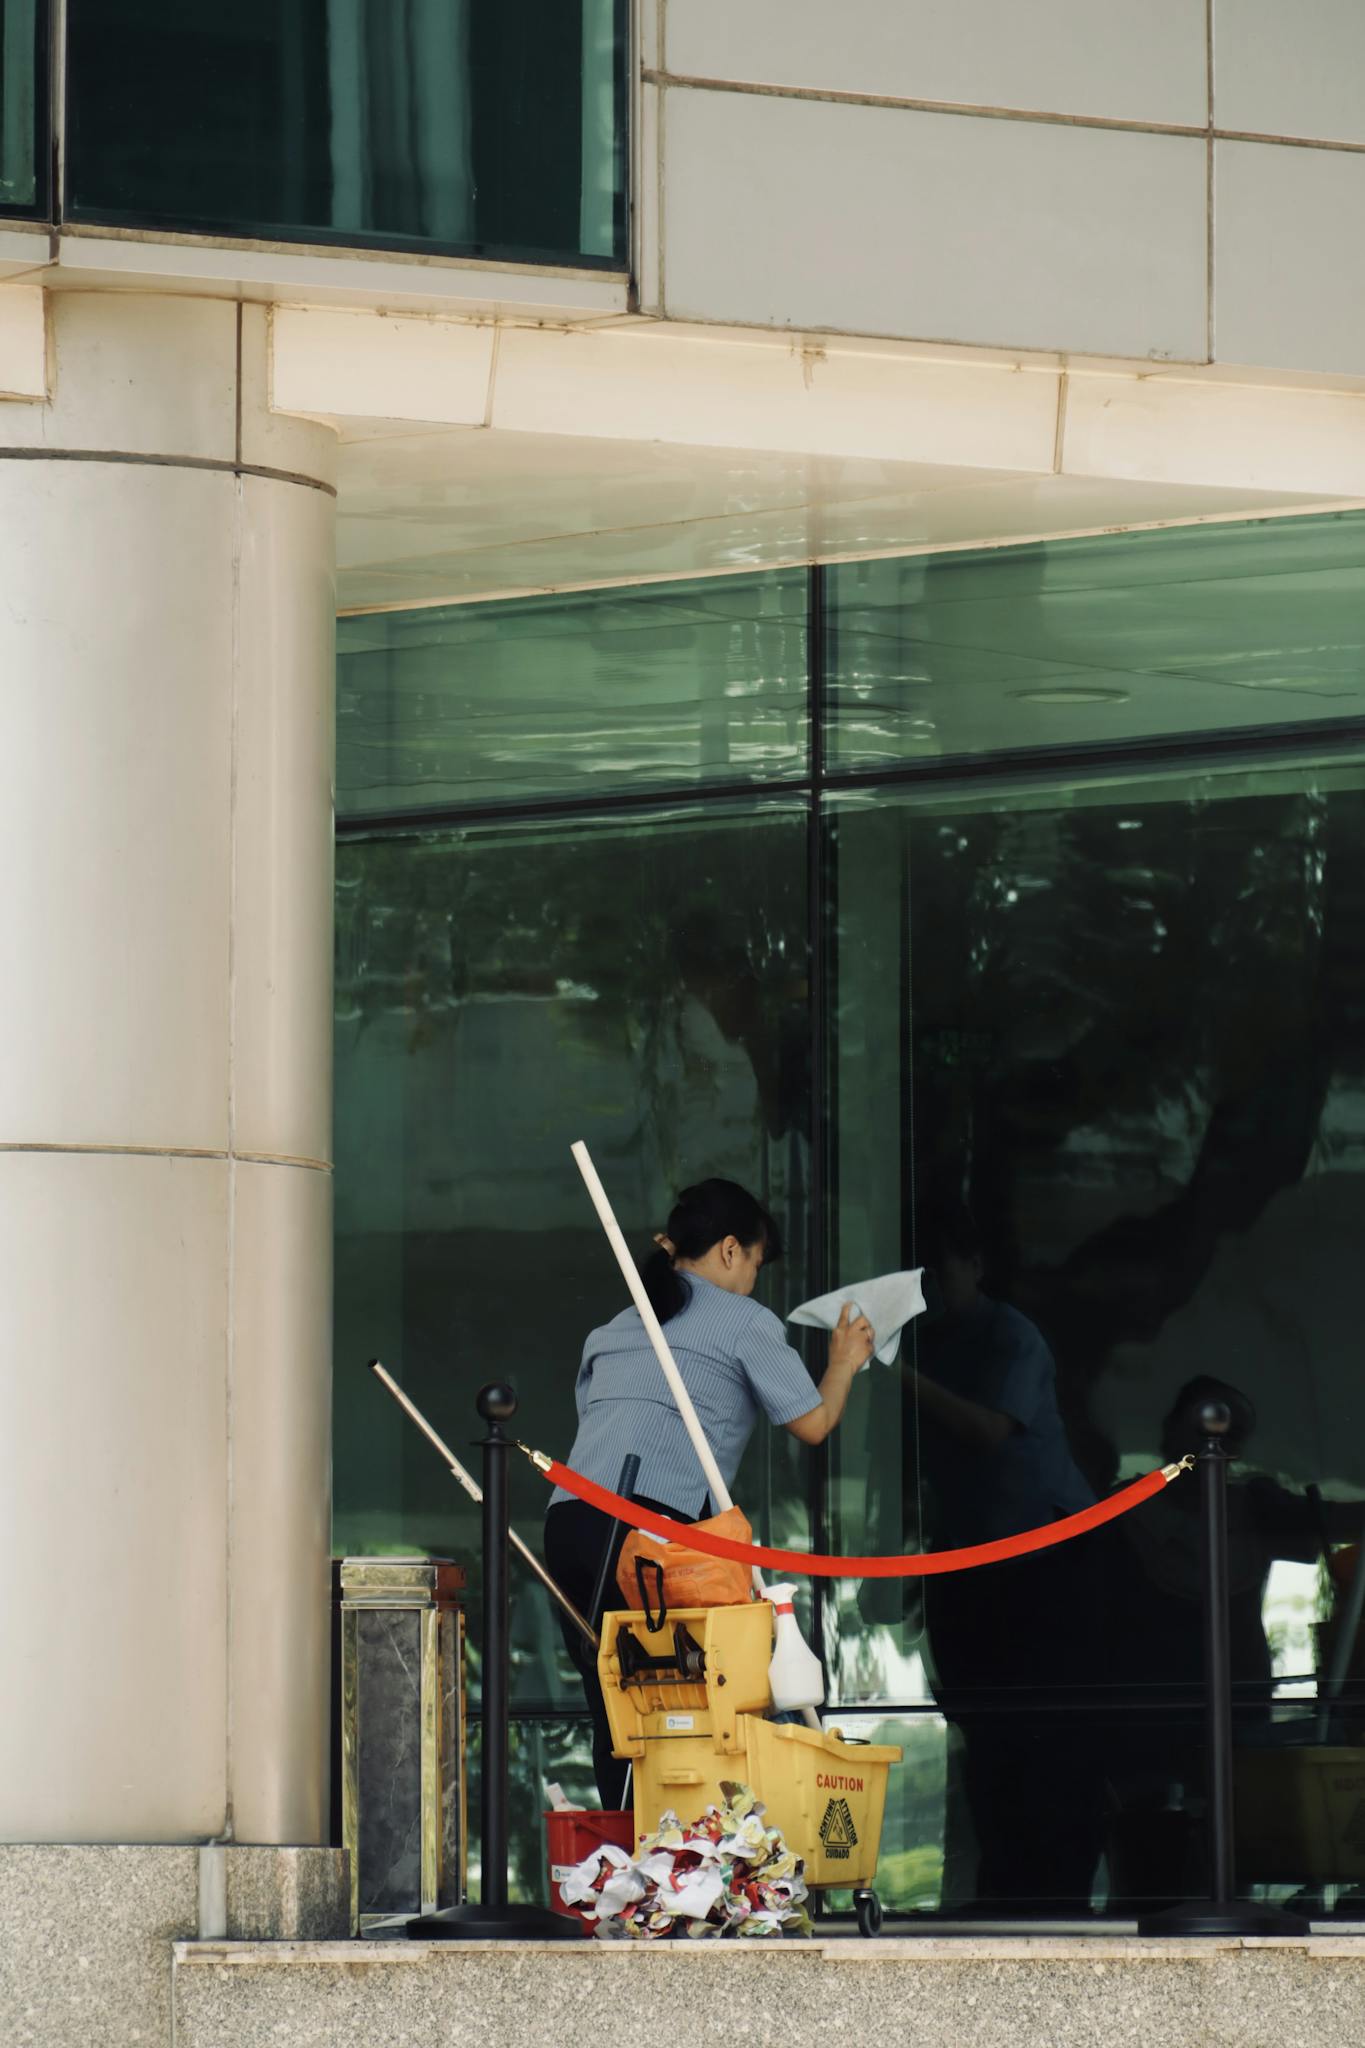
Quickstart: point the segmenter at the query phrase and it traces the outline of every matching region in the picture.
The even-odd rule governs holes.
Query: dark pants
[[[1096,1680],[1102,1678],[1098,1641],[1104,1595],[1103,1548],[1092,1535],[1038,1556],[933,1579],[928,1585],[927,1610],[937,1703],[963,1736],[965,1791],[980,1851],[976,1896],[983,1907],[1017,1901],[1035,1912],[1086,1913],[1103,1837],[1104,1755],[1092,1705]]]
[[[615,1583],[615,1560],[628,1532],[623,1525],[612,1538],[613,1523],[609,1517],[584,1502],[573,1500],[553,1504],[546,1513],[544,1536],[545,1562],[551,1575],[582,1614],[597,1626],[601,1616],[588,1614],[605,1546],[612,1539],[613,1558],[605,1596],[608,1610],[622,1604]],[[562,1613],[559,1619],[567,1652],[581,1677],[593,1728],[592,1755],[599,1796],[603,1810],[620,1810],[624,1798],[628,1761],[614,1758],[605,1704],[597,1673],[595,1652],[578,1630]],[[695,1518],[664,1503],[635,1494],[631,1499],[662,1514],[687,1522]]]

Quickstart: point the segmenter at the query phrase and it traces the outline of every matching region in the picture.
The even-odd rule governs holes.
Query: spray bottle
[[[819,1661],[803,1639],[795,1619],[793,1604],[794,1586],[783,1583],[768,1588],[766,1594],[774,1609],[775,1639],[769,1670],[769,1679],[774,1709],[783,1712],[816,1709],[822,1704],[824,1696],[823,1677]]]

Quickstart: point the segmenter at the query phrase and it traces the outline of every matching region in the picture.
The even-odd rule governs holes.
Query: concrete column
[[[0,404],[0,1786],[0,1841],[312,1844],[325,1839],[327,1774],[334,493],[330,431],[268,413],[265,310],[222,301],[63,292],[50,295],[50,401]]]

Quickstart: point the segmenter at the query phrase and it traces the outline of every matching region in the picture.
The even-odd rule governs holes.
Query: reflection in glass
[[[1346,515],[843,568],[830,574],[828,778],[820,790],[762,790],[808,777],[805,577],[778,575],[346,622],[340,679],[342,803],[354,822],[338,856],[337,1513],[344,1547],[425,1546],[474,1561],[474,1519],[428,1452],[377,1399],[358,1362],[384,1350],[457,1445],[492,1362],[522,1388],[524,1432],[558,1449],[572,1438],[572,1382],[583,1334],[620,1296],[566,1152],[584,1134],[640,1241],[681,1179],[705,1165],[754,1186],[780,1217],[794,1254],[765,1284],[774,1307],[854,1276],[928,1262],[935,1306],[892,1368],[871,1366],[824,1454],[823,1546],[844,1554],[927,1548],[1045,1519],[1171,1456],[1201,1375],[1229,1388],[1243,1453],[1232,1487],[1239,1853],[1246,1882],[1343,1914],[1365,1877],[1365,1656],[1345,1629],[1365,1488],[1355,1278],[1365,1210],[1365,748],[1349,724],[1362,671],[1361,518]],[[1128,1912],[1200,1887],[1205,1823],[1192,1482],[1047,1562],[961,1581],[829,1583],[822,1602],[832,1721],[907,1745],[890,1792],[879,1889],[890,1908],[926,1914]],[[765,1534],[810,1544],[808,1455],[782,1431],[758,1431],[735,1492]],[[551,1723],[579,1701],[541,1595],[520,1588],[514,1618],[517,1699]],[[810,806],[820,815],[826,919],[818,965],[830,1072],[811,1073]],[[974,1465],[934,1391],[1009,1422],[1007,1464]],[[812,1129],[823,1111],[828,1269],[804,1273]],[[500,813],[384,838],[366,816],[465,805]],[[1253,727],[1281,738],[1251,766],[1180,737]],[[545,1494],[518,1475],[517,1520],[535,1538]],[[857,788],[839,778],[887,762],[905,778]],[[965,1209],[977,1251],[942,1226]],[[958,757],[952,783],[912,764]],[[522,1866],[537,1858],[529,1788]]]
[[[46,210],[47,172],[47,11],[41,0],[0,0],[0,214],[32,215]]]
[[[1102,1840],[1103,1759],[1063,1712],[1076,1687],[1093,1683],[1105,1665],[1100,1623],[1106,1593],[1101,1546],[1079,1541],[1026,1559],[944,1577],[930,1585],[925,1602],[934,1696],[962,1740],[961,1783],[977,1846],[977,1893],[994,1901],[1042,1898],[1055,1916],[1087,1912]],[[1097,1497],[1071,1454],[1058,1406],[1055,1361],[1038,1326],[997,1295],[984,1292],[984,1241],[963,1204],[931,1201],[916,1211],[916,1258],[932,1277],[928,1311],[914,1333],[918,1465],[933,1503],[932,1547],[951,1549],[1020,1534],[1091,1507]],[[1003,1683],[1012,1690],[1011,1712],[982,1711],[982,1695]]]
[[[1365,715],[1365,513],[1172,530],[848,564],[829,570],[828,759],[831,770],[871,769],[1024,749],[1121,748],[1148,739],[1316,725]]]
[[[453,1445],[469,1437],[475,1391],[496,1365],[519,1388],[523,1436],[562,1455],[574,1436],[573,1388],[584,1335],[621,1307],[621,1283],[568,1153],[573,1139],[587,1139],[629,1235],[644,1248],[677,1187],[707,1171],[746,1183],[781,1221],[790,1253],[759,1293],[778,1309],[804,1297],[810,1085],[806,1020],[805,806],[773,799],[739,808],[714,805],[632,819],[579,818],[567,825],[469,826],[408,838],[345,841],[338,847],[336,1021],[336,1544],[349,1555],[399,1545],[470,1560],[477,1546],[476,1516],[426,1445],[362,1370],[368,1355],[383,1355]],[[798,1444],[760,1431],[735,1489],[752,1521],[781,1542],[810,1542]],[[544,1701],[571,1697],[553,1620],[538,1589],[518,1589],[518,1697]],[[512,1480],[514,1521],[536,1543],[548,1496],[542,1481],[519,1461]]]
[[[830,1281],[896,1270],[902,1265],[902,1191],[910,1072],[899,1031],[887,1028],[888,1015],[902,1018],[909,958],[899,941],[908,913],[908,884],[898,819],[867,802],[860,812],[860,832],[833,834],[830,885],[835,911],[827,948],[830,1115],[827,1153]],[[904,1364],[909,1334],[891,1368],[874,1361],[859,1380],[845,1420],[826,1447],[825,1509],[829,1550],[840,1555],[887,1554],[920,1548],[918,1487],[903,1471]],[[825,1592],[823,1645],[833,1704],[930,1699],[922,1656],[923,1600],[919,1580],[830,1581]]]
[[[965,1205],[981,1230],[983,1290],[1047,1346],[1071,1466],[1097,1495],[1172,1454],[1203,1373],[1231,1382],[1245,1465],[1233,1489],[1235,1670],[1241,1747],[1356,1742],[1365,1712],[1352,1688],[1321,1722],[1300,1701],[1323,1666],[1301,1583],[1287,1608],[1281,1563],[1304,1570],[1358,1528],[1365,1485],[1355,1341],[1355,1254],[1365,1207],[1365,769],[1304,765],[942,793],[884,789],[832,801],[838,1013],[856,997],[863,1015],[849,1046],[834,1035],[839,1221],[888,1262],[929,1262],[938,1282],[936,1316],[915,1329],[919,1369],[900,1385],[906,1544],[968,1541],[974,1498],[983,1535],[1011,1497],[998,1452],[988,1451],[964,1495],[962,1446],[947,1456],[932,1389],[944,1384],[983,1406],[1022,1416],[1015,1379],[982,1341],[961,1371],[953,1328],[954,1253],[935,1221]],[[1054,1906],[1178,1892],[1173,1843],[1202,1826],[1197,1585],[1190,1490],[1042,1561],[929,1583],[909,1615],[886,1618],[888,1672],[910,1643],[962,1745],[961,1772],[948,1778],[946,1836],[973,1835],[973,1882],[962,1904],[1047,1896]],[[999,1818],[1013,1803],[1018,1830],[1046,1815],[1052,1851],[1072,1839],[1072,1883],[1053,1882],[1039,1853],[1001,1869]],[[1265,1882],[1333,1884],[1355,1874],[1341,1841],[1306,1871],[1257,1851]],[[1032,1470],[1057,1513],[1073,1503],[1040,1452]],[[868,1161],[868,1192],[850,1205],[843,1180],[857,1159]],[[868,1698],[844,1660],[844,1698]]]
[[[549,1806],[548,1783],[558,1783],[571,1805],[592,1808],[598,1804],[593,1778],[586,1716],[567,1714],[557,1716],[519,1715],[511,1721],[509,1733],[509,1895],[513,1900],[549,1904],[544,1810]],[[479,1834],[478,1821],[481,1798],[481,1723],[476,1715],[471,1721],[467,1757],[466,1799],[471,1822],[468,1885],[471,1898],[480,1892]]]
[[[466,0],[240,0],[236,7],[187,8],[175,0],[68,0],[68,207],[73,218],[206,232],[488,254],[551,262],[623,267],[625,258],[624,7],[621,0],[511,0],[493,7]]]
[[[951,1733],[941,1716],[931,1710],[917,1714],[839,1714],[836,1723],[848,1740],[901,1746],[903,1763],[893,1769],[882,1835],[875,1888],[885,1911],[899,1914],[929,1914],[938,1912],[951,1891],[951,1845],[945,1838],[946,1793],[952,1762]],[[835,1915],[852,1914],[852,1893],[832,1890],[824,1894],[824,1910]]]
[[[338,631],[338,808],[350,818],[458,801],[464,804],[625,791],[655,785],[762,783],[806,772],[806,572],[784,572],[753,579],[732,578],[342,619]]]

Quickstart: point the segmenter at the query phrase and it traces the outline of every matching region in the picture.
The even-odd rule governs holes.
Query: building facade
[[[1345,0],[1084,0],[1035,6],[628,0],[297,0],[206,15],[152,0],[0,0],[0,667],[6,715],[3,1128],[4,1544],[24,1560],[3,1607],[0,1841],[145,1847],[178,1871],[199,1844],[309,1851],[328,1843],[329,1559],[395,1546],[468,1556],[473,1520],[362,1368],[383,1355],[455,1441],[492,1362],[519,1385],[527,1436],[567,1451],[578,1344],[618,1297],[567,1151],[582,1136],[641,1240],[686,1177],[720,1171],[760,1188],[788,1235],[771,1305],[910,1260],[964,1207],[979,1235],[985,1292],[1042,1333],[1077,1470],[1097,1495],[1159,1459],[1181,1388],[1212,1374],[1244,1400],[1236,1523],[1247,1880],[1330,1914],[1363,1875],[1348,1813],[1306,1821],[1324,1759],[1358,1740],[1319,1695],[1334,1654],[1327,1554],[1365,1495],[1352,1338],[1357,1211],[1364,1197],[1365,289],[1356,223],[1365,186],[1364,18]],[[976,1617],[1001,1652],[961,1695],[945,1675],[948,1609],[834,1581],[809,1613],[840,1722],[905,1743],[882,1892],[901,1913],[1122,1914],[1190,1888],[1202,1837],[1191,1527],[1176,1508],[1028,1621]],[[950,1492],[907,1373],[874,1368],[824,1457],[757,1439],[739,1497],[777,1540],[861,1554],[943,1541]],[[588,1783],[575,1693],[539,1591],[517,1607],[519,1882],[536,1887],[541,1777]],[[1086,1841],[1084,1882],[986,1883],[970,1756],[1013,1720],[1032,1735],[1009,1762]],[[515,1507],[529,1538],[544,1507],[528,1472]],[[78,1629],[53,1587],[85,1587]]]

